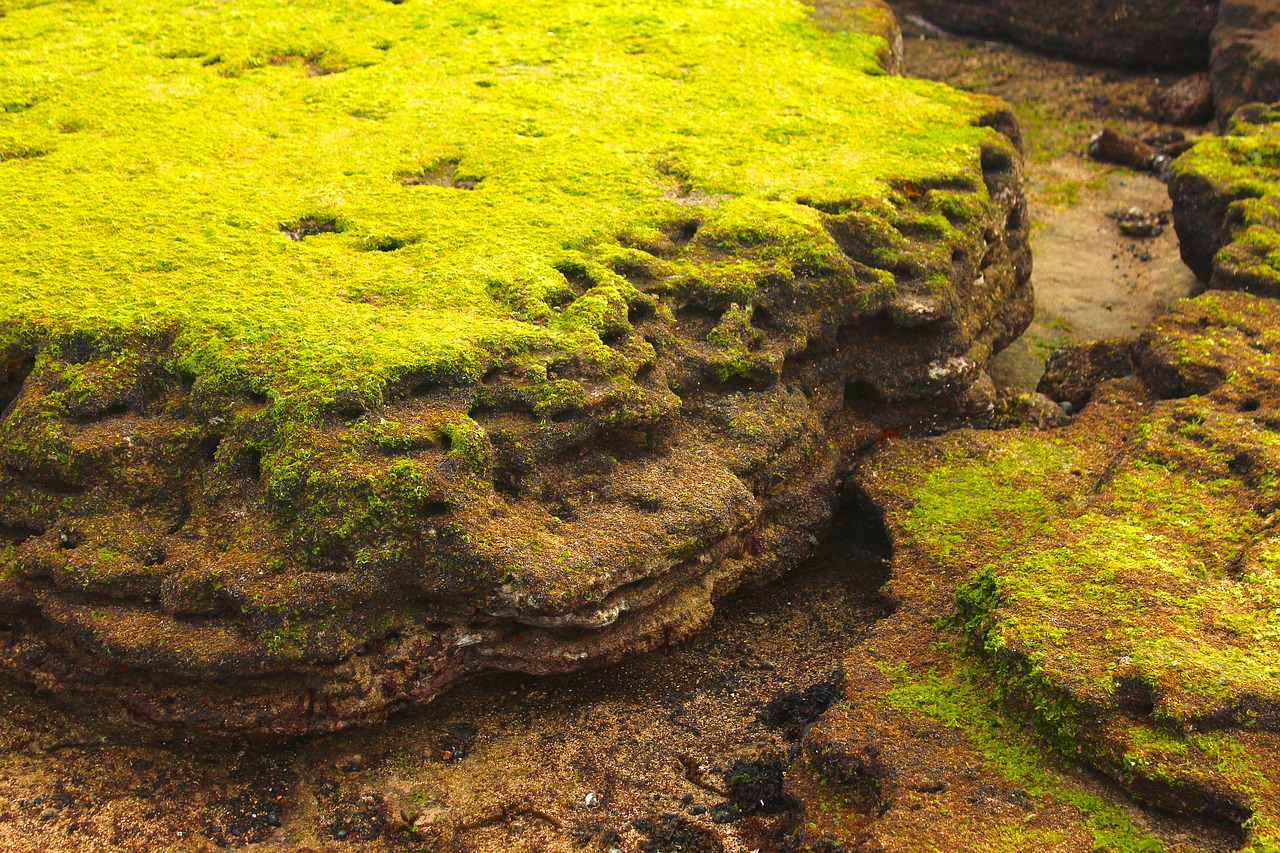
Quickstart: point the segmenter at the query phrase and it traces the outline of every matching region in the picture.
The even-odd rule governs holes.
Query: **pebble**
[[[688,814],[695,816],[706,814],[707,808],[701,805],[694,805],[688,809]]]
[[[57,817],[57,812],[52,808],[46,808],[40,813],[39,818],[42,821],[49,821]]]
[[[594,792],[588,792],[584,798],[584,805],[589,808],[596,808],[599,804],[599,796]]]
[[[1059,403],[1063,413],[1063,414],[1069,417],[1074,413],[1074,407],[1070,401],[1064,400]]]

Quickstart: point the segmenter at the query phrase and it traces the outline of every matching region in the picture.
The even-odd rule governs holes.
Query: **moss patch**
[[[799,2],[765,0],[732,6],[667,2],[597,4],[487,2],[452,7],[367,1],[327,4],[256,2],[232,10],[210,3],[19,4],[0,21],[0,236],[8,248],[0,260],[0,336],[177,329],[180,367],[286,396],[379,398],[385,383],[412,372],[459,384],[479,378],[488,363],[524,352],[601,349],[603,301],[562,309],[570,287],[564,270],[626,243],[653,243],[672,222],[694,222],[727,239],[776,246],[732,275],[746,288],[778,264],[808,264],[836,250],[798,198],[835,203],[880,195],[888,178],[917,179],[948,172],[978,176],[976,144],[991,132],[969,126],[987,103],[931,83],[886,77],[875,62],[886,44],[876,36],[820,32]],[[597,302],[633,290],[614,272],[590,265]],[[725,200],[691,214],[688,203],[701,197]],[[749,369],[730,358],[726,372]]]

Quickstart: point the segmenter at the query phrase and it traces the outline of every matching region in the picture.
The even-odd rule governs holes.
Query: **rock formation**
[[[956,32],[987,35],[1008,39],[1033,48],[1101,63],[1143,67],[1176,68],[1203,67],[1209,55],[1209,36],[1214,26],[1218,0],[1105,0],[1076,4],[1044,2],[1037,0],[920,0],[919,7],[934,22]]]
[[[545,674],[596,665],[687,638],[708,620],[714,599],[743,583],[768,581],[806,555],[829,518],[837,481],[855,452],[909,421],[939,423],[992,406],[986,361],[1030,321],[1029,256],[1016,127],[999,103],[883,73],[893,54],[883,6],[819,10],[828,30],[865,23],[881,34],[825,35],[796,13],[767,8],[718,12],[659,2],[639,21],[572,17],[560,4],[499,4],[492,15],[454,15],[425,4],[279,10],[201,20],[162,8],[111,60],[110,80],[71,74],[7,89],[4,154],[0,324],[0,663],[7,672],[57,693],[108,692],[135,722],[223,733],[290,735],[334,730],[431,699],[460,679],[493,669]],[[60,69],[101,68],[106,47],[61,38],[56,9],[38,6],[9,15],[5,62],[40,43]],[[105,44],[122,40],[118,18],[98,17]]]

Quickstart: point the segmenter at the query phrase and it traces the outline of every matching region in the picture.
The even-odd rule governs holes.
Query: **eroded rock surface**
[[[527,163],[551,196],[583,177],[553,172],[581,138],[514,115],[507,142],[524,150],[519,168],[466,150],[383,175],[367,190],[355,169],[350,212],[333,200],[275,225],[228,218],[202,232],[215,246],[232,227],[238,251],[291,259],[261,276],[305,274],[300,283],[264,286],[230,268],[214,292],[244,292],[246,328],[209,320],[200,283],[178,303],[153,283],[194,260],[150,261],[103,303],[106,321],[78,294],[47,283],[5,306],[0,372],[0,613],[0,666],[59,695],[94,689],[114,696],[134,721],[215,732],[284,735],[335,730],[431,699],[462,678],[493,669],[545,674],[596,665],[687,638],[708,621],[715,598],[746,582],[766,582],[808,554],[830,517],[837,482],[854,453],[906,422],[943,422],[992,407],[986,361],[1030,321],[1029,258],[1016,125],[997,103],[905,81],[921,108],[912,118],[940,131],[948,160],[877,172],[856,192],[788,179],[795,164],[752,160],[778,188],[759,192],[755,177],[714,179],[697,146],[618,167],[647,208],[594,211],[615,229],[602,235],[588,215],[543,223],[567,241],[541,257],[539,229],[493,249],[504,264],[530,244],[532,253],[480,282],[417,284],[411,261],[431,268],[434,251],[455,252],[491,229],[452,238],[416,229],[459,227],[443,218],[379,228],[364,193],[459,214],[511,190],[530,204]],[[190,91],[246,93],[293,73],[309,88],[299,103],[339,105],[361,146],[381,144],[362,122],[392,120],[397,106],[357,104],[361,69],[397,70],[392,44],[366,58],[343,31],[330,48],[238,58],[181,47],[136,62],[186,62]],[[75,136],[37,157],[7,159],[16,206],[74,154]],[[526,65],[488,69],[471,82],[466,107],[521,81]],[[864,36],[847,38],[874,89],[891,43]],[[15,126],[35,139],[46,120],[40,105],[75,101],[74,87],[34,98]],[[733,22],[812,45],[806,21],[734,17]],[[129,237],[93,249],[102,267],[133,264]],[[646,78],[645,51],[617,48],[616,60],[661,88],[667,71]],[[434,306],[455,301],[480,307],[441,328]],[[20,229],[9,237],[33,253],[49,235]],[[437,349],[415,362],[415,322]],[[156,300],[158,319],[129,309],[133,296]],[[572,63],[550,60],[545,73],[574,80]],[[431,9],[389,6],[377,15],[428,16]],[[826,11],[827,27],[848,30],[850,20]],[[59,262],[74,268],[84,260],[67,247]]]
[[[1258,102],[1270,103],[1280,98],[1280,5],[1272,0],[1223,0],[1212,36],[1211,82],[1217,114],[1225,122],[1237,109],[1247,103]]]
[[[879,811],[857,825],[864,843],[895,851],[988,838],[1056,838],[1062,849],[1087,849],[1105,835],[1110,846],[1134,845],[1100,799],[1056,803],[1034,756],[1056,754],[1100,770],[1144,804],[1240,827],[1239,843],[1252,850],[1274,850],[1280,802],[1270,771],[1280,759],[1280,674],[1275,669],[1280,592],[1276,572],[1277,370],[1275,347],[1280,321],[1274,301],[1236,293],[1213,293],[1185,302],[1147,331],[1136,349],[1137,375],[1103,382],[1074,424],[1054,431],[956,432],[944,437],[884,445],[861,479],[884,514],[895,549],[893,575],[884,592],[898,600],[898,610],[846,656],[846,693],[858,699],[829,712],[805,743],[817,774]],[[1006,739],[992,703],[1037,732],[1030,740]],[[820,829],[848,842],[829,819]],[[810,814],[822,799],[809,794]]]
[[[1280,163],[1280,113],[1275,108],[1255,103],[1236,111],[1224,136],[1206,139],[1174,163],[1170,192],[1183,259],[1211,288],[1236,289],[1269,296],[1280,296],[1280,267],[1272,254],[1277,241],[1277,207],[1280,203],[1280,185],[1274,180],[1274,167]]]
[[[1209,55],[1209,40],[1218,9],[1217,0],[1107,0],[1078,4],[1048,3],[1037,0],[920,0],[918,7],[934,22],[957,32],[997,36],[1034,48],[1107,64],[1170,68],[1203,66]]]

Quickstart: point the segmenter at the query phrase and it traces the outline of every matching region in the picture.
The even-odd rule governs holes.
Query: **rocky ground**
[[[23,687],[6,686],[0,735],[0,846],[14,850],[282,849],[296,851],[468,850],[731,851],[774,850],[1235,850],[1248,843],[1263,851],[1278,811],[1268,772],[1277,760],[1268,651],[1275,644],[1270,547],[1273,387],[1270,304],[1230,293],[1190,303],[1140,336],[1171,300],[1196,290],[1170,229],[1155,237],[1126,237],[1110,214],[1136,206],[1158,215],[1171,205],[1157,178],[1089,160],[1088,137],[1106,123],[1143,136],[1170,130],[1148,118],[1148,96],[1178,79],[1119,73],[908,29],[906,69],[1011,100],[1026,134],[1039,325],[1000,363],[998,375],[1030,389],[1053,346],[1101,337],[1122,337],[1106,352],[1061,361],[1051,379],[1085,409],[1062,430],[962,431],[929,439],[882,432],[858,477],[843,489],[833,531],[815,557],[783,581],[726,598],[705,632],[676,647],[606,670],[561,677],[509,677],[463,685],[428,707],[366,729],[303,741],[229,743],[119,729],[110,703],[65,705]]]

